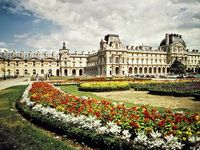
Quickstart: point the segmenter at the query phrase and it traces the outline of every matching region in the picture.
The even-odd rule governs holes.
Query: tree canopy
[[[170,67],[170,73],[177,74],[184,74],[185,73],[185,69],[186,69],[185,65],[180,62],[181,61],[175,60],[171,66]]]

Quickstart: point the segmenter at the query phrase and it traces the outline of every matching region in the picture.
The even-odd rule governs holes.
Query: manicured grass
[[[0,149],[3,150],[9,149],[22,150],[36,150],[34,149],[41,150],[70,150],[79,149],[74,146],[71,145],[67,140],[63,140],[57,139],[53,136],[53,134],[47,131],[40,128],[38,128],[29,122],[24,119],[20,116],[15,108],[15,104],[16,100],[20,98],[26,86],[24,85],[20,86],[14,86],[0,91]]]
[[[104,98],[94,95],[96,94],[92,94],[91,92],[84,91],[80,91],[78,90],[78,86],[76,85],[63,85],[59,86],[56,87],[58,87],[62,90],[67,93],[73,94],[73,95],[81,97],[82,96],[90,97],[98,100],[102,100]]]
[[[140,106],[144,105],[149,108],[155,108],[161,112],[165,110],[167,108],[169,108],[180,111],[185,111],[198,112],[199,110],[199,103],[194,101],[194,102],[190,100],[187,98],[180,98],[169,96],[155,96],[144,92],[132,91],[104,92],[101,93],[97,92],[95,94],[91,92],[81,91],[79,91],[77,85],[63,85],[61,86],[57,86],[59,87],[65,92],[72,94],[76,96],[84,96],[93,98],[98,100],[102,100],[105,99],[114,102],[122,102],[128,107],[136,106]],[[170,107],[171,105],[175,105],[173,104],[184,106],[182,107]],[[177,101],[181,103],[177,104],[179,103],[176,104]],[[162,103],[163,105],[160,104]]]
[[[117,100],[115,100],[99,96],[96,96],[98,95],[91,93],[93,92],[80,91],[78,90],[78,86],[76,85],[62,85],[60,86],[56,86],[58,87],[62,90],[67,93],[73,94],[73,95],[81,97],[82,96],[90,97],[98,100],[103,100],[107,99],[106,100],[119,103],[120,102],[124,103],[127,107],[138,106],[142,106],[142,104],[133,104],[132,102],[128,102]],[[157,107],[158,110],[163,111],[163,108],[161,107]],[[152,107],[147,105],[147,107],[152,108]],[[111,93],[113,92],[109,92],[107,93]]]

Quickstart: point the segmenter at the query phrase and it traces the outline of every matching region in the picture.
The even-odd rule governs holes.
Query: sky
[[[106,34],[118,34],[124,45],[132,45],[136,46],[142,44],[151,46],[155,49],[157,49],[160,43],[164,38],[166,33],[174,33],[182,35],[183,39],[187,45],[188,49],[200,49],[200,0],[120,0],[0,0],[0,48],[19,51],[20,50],[28,51],[32,50],[49,51],[53,51],[57,52],[62,46],[62,42],[65,41],[68,48],[72,51],[90,51],[99,49],[99,42]]]

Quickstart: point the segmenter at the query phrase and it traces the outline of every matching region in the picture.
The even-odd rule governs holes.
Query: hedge
[[[130,90],[130,86],[128,82],[86,82],[88,83],[83,83],[79,84],[78,89],[78,90],[83,91],[90,91],[97,92],[112,91],[117,91]]]

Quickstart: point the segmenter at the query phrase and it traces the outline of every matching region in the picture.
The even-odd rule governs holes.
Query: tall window
[[[28,70],[26,68],[24,71],[24,75],[28,75]]]
[[[44,74],[44,70],[42,68],[41,70],[41,74]]]
[[[119,57],[116,57],[116,63],[119,63]]]
[[[33,69],[33,75],[36,75],[36,71],[37,70]]]

